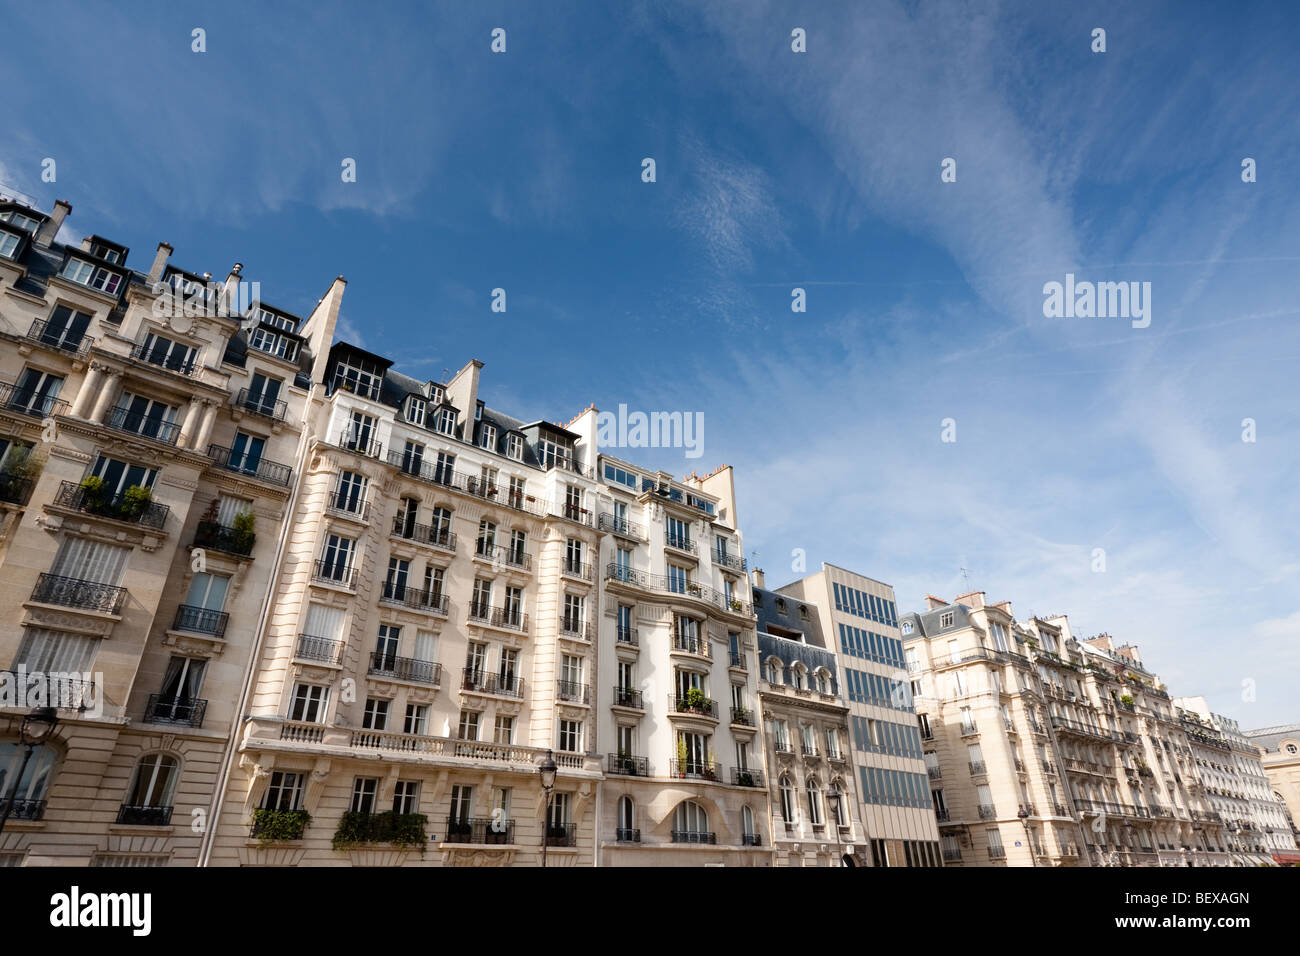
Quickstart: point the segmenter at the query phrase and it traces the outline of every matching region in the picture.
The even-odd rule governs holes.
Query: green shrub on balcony
[[[699,712],[704,712],[708,706],[708,700],[701,689],[692,687],[688,689],[687,693],[682,700],[686,709]]]
[[[306,826],[310,821],[310,815],[307,810],[255,809],[252,835],[263,844],[301,839]]]
[[[252,511],[237,513],[233,519],[234,541],[235,549],[240,553],[247,554],[251,552],[255,539],[255,516]]]
[[[384,843],[401,846],[424,848],[427,840],[426,828],[427,816],[418,813],[402,814],[390,811],[379,813],[348,812],[344,814],[332,839],[332,847],[337,850],[344,850],[361,845],[375,843]]]
[[[104,504],[104,492],[105,484],[102,478],[92,475],[84,478],[80,485],[83,492],[82,501],[87,510],[96,510]]]
[[[147,510],[152,501],[152,493],[151,489],[133,484],[124,491],[123,498],[122,511],[125,516],[133,519],[138,518]]]

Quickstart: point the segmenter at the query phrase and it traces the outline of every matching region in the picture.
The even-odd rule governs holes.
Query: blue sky
[[[337,273],[349,278],[343,313],[346,335],[430,379],[481,358],[488,403],[521,416],[566,420],[588,405],[706,412],[704,457],[629,451],[627,457],[679,473],[735,465],[743,528],[772,586],[793,578],[792,549],[893,583],[903,609],[973,587],[1014,602],[1016,614],[1068,612],[1077,633],[1133,641],[1176,694],[1201,694],[1249,728],[1300,719],[1300,546],[1297,268],[1300,264],[1297,45],[1300,15],[1290,3],[1192,4],[841,4],[749,1],[730,3],[534,3],[5,5],[6,31],[40,53],[0,59],[0,81],[13,95],[0,148],[0,183],[75,206],[67,228],[126,241],[142,269],[160,239],[173,243],[178,265],[222,275],[238,259],[269,302],[306,313]],[[1042,285],[1070,273],[1094,281],[1151,282],[1153,322],[1044,318]],[[492,28],[507,29],[507,53],[489,52]],[[339,181],[342,158],[357,159],[357,183]],[[790,312],[794,286],[808,290],[808,312]],[[494,287],[507,289],[508,313],[488,309]],[[807,54],[790,52],[792,28],[807,30]],[[57,183],[40,182],[42,158],[57,159]],[[1090,52],[1092,28],[1107,29],[1107,52]],[[207,30],[207,53],[191,53],[192,28]],[[641,183],[642,158],[657,160],[657,183]],[[939,181],[944,157],[957,159],[957,182]],[[1258,182],[1241,182],[1242,158],[1257,160]],[[940,442],[942,419],[956,420],[957,442]],[[1241,441],[1243,418],[1257,421],[1257,442]],[[1094,547],[1106,549],[1105,573],[1092,571]]]

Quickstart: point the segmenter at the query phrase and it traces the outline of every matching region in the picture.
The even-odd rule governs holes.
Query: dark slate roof
[[[1289,724],[1254,730],[1243,731],[1243,735],[1253,744],[1267,751],[1276,752],[1280,749],[1281,742],[1286,739],[1293,739],[1300,740],[1300,723]]]
[[[754,610],[758,617],[757,630],[761,633],[767,632],[770,626],[802,633],[806,644],[823,649],[827,646],[820,625],[820,620],[817,605],[773,591],[753,587],[752,591]],[[800,611],[801,606],[807,609],[806,618]],[[779,609],[777,601],[783,602],[784,610]]]
[[[905,639],[914,639],[920,637],[928,638],[942,633],[960,630],[973,625],[970,619],[970,610],[965,604],[949,604],[926,612],[915,612],[911,611],[902,613],[899,618],[900,628],[904,622],[911,622],[913,626],[912,633],[905,636]],[[953,623],[947,627],[940,627],[940,616],[949,612],[953,613]]]
[[[801,662],[811,673],[823,668],[831,674],[831,691],[836,694],[840,693],[835,655],[833,651],[765,633],[760,630],[757,636],[757,645],[760,663],[775,655],[784,663],[783,684],[793,685],[792,665],[796,662]]]

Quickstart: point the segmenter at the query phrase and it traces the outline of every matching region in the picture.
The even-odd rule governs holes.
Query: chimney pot
[[[166,242],[159,242],[156,254],[148,274],[149,279],[153,282],[157,282],[161,277],[163,273],[169,257],[174,248]]]
[[[54,240],[65,219],[72,209],[71,204],[64,200],[56,200],[51,215],[42,225],[37,232],[33,242],[39,245],[48,247]]]

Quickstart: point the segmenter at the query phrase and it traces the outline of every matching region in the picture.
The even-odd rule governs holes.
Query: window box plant
[[[263,845],[275,842],[288,841],[301,839],[306,826],[310,821],[310,814],[305,810],[292,810],[260,808],[254,810],[252,834]]]

